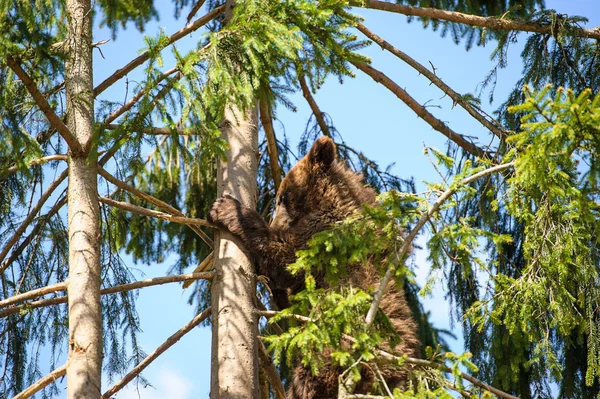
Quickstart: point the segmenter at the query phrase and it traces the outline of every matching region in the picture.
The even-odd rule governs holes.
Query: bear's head
[[[309,236],[330,226],[335,222],[345,219],[364,203],[372,204],[375,200],[375,192],[362,182],[362,177],[348,169],[344,163],[337,160],[336,147],[332,139],[328,137],[320,137],[313,145],[310,150],[288,173],[282,182],[276,197],[276,213],[271,225],[275,230],[283,231],[294,229],[307,233]]]

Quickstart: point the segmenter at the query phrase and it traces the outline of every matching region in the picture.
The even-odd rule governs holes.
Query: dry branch
[[[116,186],[131,193],[132,194],[147,201],[164,210],[172,215],[185,218],[185,215],[180,211],[166,203],[148,194],[143,192],[113,176],[101,167],[99,167],[99,174]],[[197,226],[190,224],[189,226],[196,234],[200,236],[203,241],[208,244],[210,248],[213,248],[213,241]]]
[[[151,217],[167,221],[191,225],[196,225],[209,227],[213,227],[213,225],[204,219],[190,218],[170,215],[171,214],[153,210],[134,205],[130,203],[114,200],[104,197],[98,197],[99,201],[103,203],[129,212]]]
[[[29,291],[21,294],[15,295],[4,300],[0,301],[0,308],[3,308],[13,304],[21,302],[51,293],[65,290],[67,286],[67,280],[56,284],[50,285]]]
[[[187,324],[172,335],[153,352],[143,360],[124,377],[103,394],[102,398],[109,398],[125,386],[145,369],[149,365],[164,352],[181,339],[186,334],[208,317],[211,313],[211,308],[209,307],[196,316]]]
[[[25,399],[30,398],[36,393],[47,386],[53,382],[57,379],[65,375],[67,370],[67,366],[63,365],[42,378],[18,394],[12,398],[15,399]]]
[[[274,392],[277,399],[285,399],[285,390],[280,378],[279,374],[271,358],[267,352],[262,341],[258,340],[258,352],[262,367],[266,374],[270,384]]]
[[[207,279],[211,279],[213,275],[212,271],[208,272],[185,274],[170,276],[166,276],[153,278],[107,288],[100,290],[101,295],[105,295],[158,285],[177,282],[182,282],[190,280]],[[63,296],[52,298],[26,303],[22,305],[11,307],[0,311],[0,318],[1,318],[24,311],[28,311],[37,308],[50,306],[67,302],[68,296]]]
[[[485,17],[453,11],[449,11],[433,8],[417,7],[375,0],[367,0],[365,1],[353,0],[349,3],[355,7],[362,7],[397,13],[409,16],[413,16],[443,20],[472,26],[476,26],[496,30],[519,31],[547,34],[555,34],[556,31],[552,24],[543,24],[532,22],[504,19],[496,17]],[[576,28],[571,31],[573,35],[593,39],[600,40],[600,27],[592,29]]]
[[[408,64],[422,74],[451,98],[454,102],[462,107],[474,118],[493,133],[496,136],[501,139],[505,138],[509,134],[502,127],[491,122],[459,94],[446,84],[432,72],[421,64],[405,53],[395,47],[368,29],[363,24],[358,23],[356,27],[362,33],[381,47],[393,54]]]
[[[265,134],[267,142],[267,148],[270,161],[270,165],[276,193],[278,192],[281,181],[281,170],[279,166],[276,140],[272,120],[271,114],[269,110],[269,106],[265,99],[261,99],[259,103],[259,112],[260,118]]]
[[[431,216],[437,212],[443,203],[461,187],[469,184],[482,177],[503,171],[514,166],[516,162],[510,162],[489,168],[474,174],[453,185],[445,191],[419,220],[415,226],[404,240],[380,283],[380,285],[365,319],[367,324],[371,325],[373,322],[380,303],[389,283],[395,274],[396,269],[399,263],[403,261],[419,231],[431,217]]]
[[[94,90],[94,96],[97,96],[117,81],[121,79],[131,71],[149,59],[149,52],[146,51],[123,67],[119,69],[109,77],[99,84]],[[221,5],[213,10],[170,36],[167,46],[168,46],[190,33],[198,29],[223,13],[225,9],[225,5]]]
[[[82,152],[83,148],[73,134],[61,119],[55,113],[42,93],[40,92],[35,83],[27,73],[21,66],[12,56],[8,55],[6,59],[6,63],[10,67],[23,83],[28,91],[31,95],[40,109],[44,114],[52,126],[56,129],[66,142],[71,151],[78,153]]]
[[[401,361],[404,363],[420,367],[438,369],[445,372],[451,373],[453,371],[444,364],[422,359],[420,359],[409,357],[401,357],[380,349],[376,349],[375,351],[380,358],[391,361],[396,364]],[[476,378],[465,373],[461,373],[461,377],[476,386],[505,399],[520,399],[516,397],[487,384]],[[286,315],[286,316],[302,322],[312,322],[311,318],[305,316],[292,314],[294,315]],[[280,312],[274,311],[258,311],[259,315],[269,318],[278,314]],[[342,338],[352,343],[356,343],[356,339],[344,333]]]
[[[3,262],[7,255],[10,250],[18,241],[26,230],[49,197],[51,196],[56,189],[66,178],[68,174],[68,168],[59,175],[59,176],[46,190],[42,195],[39,200],[19,227],[8,241],[0,253],[0,262],[4,263],[0,264],[0,271],[4,270],[8,266],[8,262]]]
[[[368,75],[374,80],[384,86],[394,94],[401,100],[419,116],[433,128],[441,133],[466,151],[478,157],[486,157],[486,152],[474,144],[462,135],[455,132],[451,129],[442,121],[433,116],[424,106],[420,104],[403,89],[382,72],[364,63],[351,61],[353,65]]]
[[[214,261],[214,251],[211,251],[198,266],[194,269],[193,273],[197,273],[202,272],[206,270],[211,267]],[[192,280],[188,280],[183,283],[182,287],[183,289],[187,289],[193,282]]]
[[[304,75],[300,72],[298,72],[298,78],[302,91],[303,95],[307,101],[322,131],[325,136],[331,137],[330,131],[324,119],[323,114],[315,101],[307,84]]]
[[[42,164],[48,162],[56,160],[63,160],[63,161],[67,159],[67,155],[58,154],[57,155],[53,155],[44,157],[30,161],[27,165],[29,167]],[[6,175],[14,173],[18,171],[18,167],[16,165],[8,168],[5,173],[1,175]]]

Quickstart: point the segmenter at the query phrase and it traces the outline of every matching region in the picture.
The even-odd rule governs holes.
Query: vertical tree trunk
[[[257,317],[255,311],[255,277],[254,268],[249,256],[239,241],[228,232],[219,231],[215,243],[215,274],[212,280],[211,300],[212,304],[212,353],[211,398],[259,398],[257,335]],[[223,123],[222,136],[229,144],[230,148],[227,152],[227,160],[218,164],[217,195],[230,194],[250,209],[256,207],[256,178],[258,157],[257,116],[256,108],[245,113],[235,109],[227,109]]]
[[[69,269],[68,292],[69,324],[69,349],[67,373],[68,391],[68,398],[99,398],[101,393],[102,345],[102,319],[100,298],[99,217],[97,189],[97,152],[92,143],[94,111],[93,106],[92,50],[91,43],[92,37],[90,0],[67,0],[69,42],[69,49],[65,66],[65,77],[68,121],[68,126],[83,150],[69,149],[68,216],[69,244]]]

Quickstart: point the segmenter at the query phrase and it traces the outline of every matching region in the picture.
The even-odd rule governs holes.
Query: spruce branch
[[[377,35],[360,23],[355,26],[359,31],[381,47],[401,59],[427,78],[453,100],[455,104],[458,104],[470,114],[474,118],[489,130],[497,137],[502,140],[510,133],[503,128],[497,121],[490,121],[480,112],[467,101],[461,95],[456,92],[432,72],[414,59]]]
[[[272,175],[275,187],[275,192],[278,192],[281,181],[281,171],[278,160],[278,153],[275,134],[272,122],[272,118],[267,101],[264,99],[259,99],[259,112],[261,123],[262,124],[267,142],[267,147]]]
[[[261,340],[258,340],[258,353],[261,365],[266,374],[270,384],[274,391],[276,399],[285,399],[285,390],[283,384],[281,380],[278,372],[272,360],[263,344]]]
[[[469,184],[485,176],[506,170],[515,166],[515,161],[494,166],[474,174],[453,185],[443,192],[435,202],[419,220],[409,234],[404,240],[399,250],[393,255],[394,257],[382,280],[381,281],[370,308],[365,318],[365,322],[369,325],[373,323],[381,301],[389,283],[394,276],[397,268],[404,260],[414,240],[421,229],[434,214],[440,209],[441,205],[457,191],[461,187]]]
[[[146,127],[139,130],[141,132],[145,134],[152,135],[160,135],[158,136],[167,135],[172,135],[174,130],[164,127]],[[174,131],[179,135],[199,135],[201,134],[198,130],[194,129],[190,130],[186,130],[178,128]],[[120,128],[120,124],[106,124],[103,128],[110,130],[114,130]]]
[[[33,397],[36,393],[66,374],[67,368],[66,364],[54,370],[31,385],[30,386],[13,397],[13,399],[25,399]]]
[[[166,203],[148,194],[143,192],[113,176],[104,169],[99,166],[98,171],[101,176],[116,186],[136,196],[145,200],[162,209],[166,212],[176,217],[181,217],[185,218],[186,216],[180,211]],[[187,225],[211,248],[213,248],[213,241],[198,226],[191,224]]]
[[[67,144],[70,150],[76,153],[83,153],[83,149],[79,142],[63,121],[61,118],[59,118],[51,107],[43,94],[39,90],[37,86],[33,80],[21,66],[12,56],[8,55],[6,59],[7,64],[24,84],[27,90],[33,98],[40,109],[44,114],[52,126],[56,129]]]
[[[206,279],[208,280],[212,278],[214,272],[210,271],[209,272],[195,273],[158,277],[120,285],[103,289],[100,291],[101,295],[105,295],[128,291],[141,288],[177,282],[182,282],[190,280]],[[0,311],[0,319],[24,311],[29,311],[37,308],[50,306],[67,302],[69,296],[65,295],[57,297],[30,302],[18,306],[14,306]],[[63,288],[58,287],[61,283],[55,285],[56,289],[54,292],[62,291],[67,287]],[[65,283],[68,285],[68,279]]]
[[[100,202],[129,212],[151,217],[167,221],[189,225],[203,226],[208,227],[214,227],[211,223],[203,219],[183,217],[181,216],[174,216],[168,213],[157,211],[134,205],[130,203],[114,200],[104,197],[98,197]]]
[[[448,373],[452,373],[452,369],[448,367],[444,364],[428,360],[421,359],[396,355],[381,349],[375,349],[375,353],[382,359],[397,364],[401,362],[423,368],[434,368]],[[485,390],[505,399],[520,399],[492,386],[470,375],[461,372],[460,374],[463,379],[468,381],[475,386]],[[311,318],[305,316],[294,314],[289,314],[285,316],[303,322],[313,322]],[[259,315],[267,318],[271,318],[279,313],[278,311],[258,311]],[[343,334],[342,338],[351,343],[357,343],[356,339],[347,334]],[[509,165],[514,166],[514,162]],[[498,165],[502,166],[506,165]]]
[[[350,61],[353,65],[371,77],[375,81],[383,85],[394,94],[434,129],[438,131],[451,140],[466,151],[473,155],[480,157],[487,157],[487,152],[475,145],[464,136],[455,132],[442,121],[433,116],[424,106],[420,104],[403,89],[382,72],[362,62]]]
[[[0,267],[0,271],[4,270],[8,265],[8,263],[3,261],[6,257],[12,247],[16,244],[33,220],[44,204],[57,188],[66,178],[68,174],[68,168],[59,175],[59,176],[46,190],[42,195],[36,204],[31,210],[28,215],[8,241],[0,253],[0,262],[3,262]]]
[[[495,30],[514,31],[521,31],[553,35],[556,33],[552,24],[544,24],[533,22],[518,20],[503,19],[496,17],[485,17],[453,11],[448,11],[435,8],[417,7],[375,0],[367,0],[365,1],[353,0],[349,4],[354,7],[368,8],[411,16],[436,19]],[[581,37],[600,40],[600,26],[593,29],[579,28],[573,29],[572,34]]]
[[[100,94],[113,84],[122,78],[134,69],[149,59],[150,55],[148,51],[146,51],[124,66],[116,71],[109,77],[99,84],[94,90],[94,96],[98,96]],[[225,9],[225,5],[221,5],[210,12],[194,21],[170,36],[169,40],[166,46],[170,45],[194,31],[205,25],[209,22],[222,14]]]
[[[144,359],[137,365],[125,376],[102,395],[102,398],[108,399],[109,398],[124,387],[139,374],[158,357],[182,338],[186,334],[203,321],[211,314],[211,307],[209,307],[196,316],[187,324],[172,335],[153,352]]]
[[[307,84],[304,75],[301,71],[298,71],[297,77],[301,87],[303,95],[307,101],[321,129],[322,133],[326,136],[331,137],[331,134],[329,128],[326,123],[322,113],[315,100],[311,93],[310,89]]]

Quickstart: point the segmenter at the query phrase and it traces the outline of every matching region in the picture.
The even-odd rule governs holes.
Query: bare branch
[[[42,93],[40,92],[35,83],[27,73],[12,56],[8,55],[6,59],[7,65],[10,67],[23,83],[28,91],[31,95],[40,109],[44,114],[50,123],[59,133],[69,146],[70,150],[76,153],[82,153],[83,149],[78,141],[62,120],[62,119],[57,116]]]
[[[285,399],[285,390],[280,378],[279,374],[271,358],[267,352],[262,341],[258,340],[258,352],[261,363],[263,369],[267,375],[269,382],[275,393],[276,399]]]
[[[375,0],[367,0],[365,1],[354,0],[350,1],[351,6],[375,9],[385,11],[397,13],[409,16],[413,16],[443,20],[467,25],[488,28],[494,30],[521,31],[555,35],[555,28],[550,24],[543,24],[532,22],[504,19],[496,17],[485,17],[453,11],[449,11],[433,8],[417,7]],[[574,35],[593,39],[600,40],[600,28],[589,29],[581,28],[576,28],[571,31]]]
[[[99,197],[99,201],[103,203],[129,212],[152,217],[167,221],[184,224],[210,227],[214,227],[211,223],[203,219],[182,217],[180,216],[174,216],[170,214],[141,207],[125,202],[113,200],[105,197]]]
[[[26,399],[34,396],[33,395],[53,382],[57,379],[65,375],[67,370],[67,366],[66,364],[56,369],[33,384],[12,398],[15,399]]]
[[[403,261],[419,231],[431,217],[434,214],[438,211],[441,205],[461,187],[471,183],[482,177],[492,174],[497,173],[515,166],[515,161],[495,166],[476,173],[471,176],[448,188],[419,220],[415,226],[404,240],[401,247],[394,257],[382,280],[365,319],[367,324],[371,325],[373,322],[380,303],[389,283],[394,275],[399,263]]]
[[[124,377],[103,394],[102,398],[109,398],[125,386],[145,369],[149,365],[164,352],[181,339],[186,334],[208,317],[211,313],[211,308],[209,307],[196,316],[187,324],[172,335],[153,352],[143,360]]]
[[[128,184],[117,179],[101,167],[99,167],[99,174],[116,186],[129,192],[151,203],[169,213],[176,216],[185,218],[185,215],[180,211],[166,203],[148,194],[143,192]],[[198,226],[192,225],[188,225],[196,234],[200,236],[203,241],[208,244],[210,248],[213,248],[213,242]]]
[[[47,189],[42,195],[39,200],[19,227],[8,241],[0,253],[0,262],[2,262],[6,257],[11,248],[16,244],[26,230],[49,197],[50,197],[59,185],[64,181],[68,174],[68,169],[66,169]],[[5,261],[0,267],[0,271],[4,270],[9,265]]]
[[[119,69],[109,77],[99,84],[94,90],[94,96],[97,96],[117,81],[126,75],[131,71],[149,59],[149,52],[146,51],[123,67]],[[167,46],[172,44],[188,34],[198,29],[223,13],[225,9],[225,5],[221,5],[197,20],[170,36]]]
[[[405,53],[395,47],[368,29],[363,24],[358,23],[356,27],[361,32],[370,39],[411,66],[428,79],[445,93],[457,104],[463,108],[473,117],[500,139],[504,139],[508,134],[499,124],[495,124],[491,122],[459,94],[446,84],[432,72],[421,64]]]
[[[312,95],[310,90],[306,82],[304,75],[299,71],[297,72],[298,78],[302,91],[303,95],[307,101],[322,131],[325,136],[331,137],[331,132],[330,134],[329,128],[325,122],[323,115]]]
[[[53,155],[44,157],[30,161],[27,165],[29,167],[45,163],[56,160],[67,160],[67,155],[57,154]],[[16,165],[8,168],[2,175],[3,176],[14,173],[18,171],[18,167]]]
[[[214,261],[214,251],[211,251],[198,266],[194,269],[193,273],[197,273],[202,272],[210,268],[212,265]],[[183,289],[187,289],[193,282],[192,280],[188,280],[183,283],[182,287]]]
[[[267,142],[267,147],[269,156],[271,171],[275,187],[275,192],[278,192],[281,181],[281,171],[278,160],[278,154],[275,135],[272,122],[272,118],[269,110],[269,106],[265,100],[261,98],[259,105],[259,110],[260,118],[265,134]]]
[[[205,0],[198,0],[188,15],[186,19],[186,23],[189,24],[191,20],[202,6],[205,2]]]
[[[213,275],[212,271],[208,272],[185,274],[170,276],[166,276],[153,278],[125,284],[103,289],[100,291],[101,295],[112,294],[146,287],[190,280],[207,279],[211,279]],[[24,311],[28,311],[34,309],[59,304],[66,303],[68,299],[67,295],[26,303],[22,305],[11,307],[0,311],[0,318],[1,318]]]
[[[68,280],[60,283],[55,284],[36,289],[10,297],[4,300],[0,301],[0,309],[16,303],[23,302],[27,300],[46,295],[46,294],[66,290]]]
[[[351,61],[353,65],[368,75],[374,80],[387,88],[401,100],[419,116],[433,128],[441,133],[466,151],[478,157],[486,157],[486,152],[474,144],[462,135],[455,132],[451,129],[443,122],[431,114],[425,107],[420,104],[403,89],[380,71],[364,63]]]

